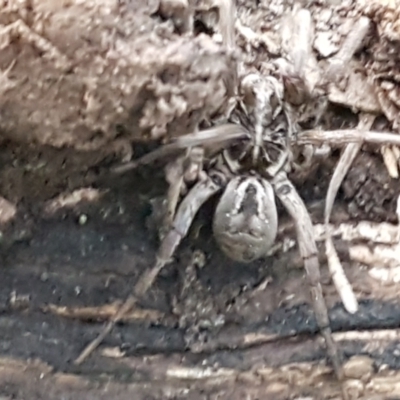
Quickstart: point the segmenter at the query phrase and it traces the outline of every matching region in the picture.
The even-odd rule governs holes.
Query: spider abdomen
[[[217,206],[213,221],[213,227],[214,235],[219,246],[224,253],[233,260],[244,262],[250,262],[261,257],[265,256],[275,240],[277,233],[278,220],[274,192],[270,183],[264,179],[252,176],[250,177],[236,177],[229,182]]]

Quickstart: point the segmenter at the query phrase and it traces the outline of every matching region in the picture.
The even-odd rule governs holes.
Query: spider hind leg
[[[325,301],[320,281],[320,272],[316,245],[313,232],[312,222],[304,203],[298,194],[294,186],[289,180],[283,171],[276,175],[272,182],[276,194],[294,221],[296,228],[299,250],[303,260],[309,282],[312,301],[317,324],[320,331],[324,339],[328,354],[336,375],[340,381],[343,379],[342,365],[342,357],[332,337],[327,307]]]

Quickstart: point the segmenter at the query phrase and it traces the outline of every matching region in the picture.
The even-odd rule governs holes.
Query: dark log
[[[30,392],[30,398],[102,398],[107,395],[121,400],[134,393],[137,399],[204,398],[242,399],[245,392],[250,398],[283,399],[307,396],[324,400],[339,395],[339,388],[326,361],[326,355],[321,338],[317,335],[315,320],[310,306],[307,282],[296,261],[297,250],[248,266],[228,261],[216,247],[209,230],[209,223],[201,213],[195,224],[205,225],[197,238],[192,234],[179,249],[175,263],[169,266],[143,302],[143,306],[157,310],[157,316],[120,323],[106,339],[100,348],[81,366],[74,365],[73,361],[87,343],[97,336],[103,325],[100,315],[98,321],[66,318],[47,307],[51,305],[76,309],[89,306],[96,307],[125,299],[140,273],[151,266],[157,244],[145,228],[145,219],[148,212],[146,202],[141,202],[136,189],[143,186],[143,181],[111,178],[107,185],[109,192],[95,202],[83,203],[45,218],[40,208],[31,210],[29,214],[34,221],[31,235],[23,240],[15,240],[4,250],[0,296],[1,355],[0,392],[3,396],[23,398]],[[335,338],[347,361],[356,362],[356,367],[350,368],[349,386],[362,399],[386,399],[399,397],[398,381],[400,334],[397,329],[400,324],[400,310],[398,306],[398,283],[385,288],[369,276],[368,271],[354,264],[346,263],[346,270],[360,301],[360,311],[353,316],[345,312],[323,267],[324,290],[330,310],[331,323]],[[208,262],[198,273],[198,280],[204,292],[201,301],[214,300],[217,311],[225,315],[226,323],[221,329],[205,329],[198,341],[187,341],[191,326],[179,326],[178,317],[171,314],[172,298],[183,302],[181,291],[182,280],[193,246],[206,252]],[[79,225],[79,217],[86,214],[87,222]],[[262,281],[269,282],[262,290],[256,288]],[[42,373],[41,385],[33,385]],[[285,234],[294,236],[294,232],[286,229]],[[197,296],[197,289],[193,288],[192,295]],[[107,383],[101,382],[107,375]]]

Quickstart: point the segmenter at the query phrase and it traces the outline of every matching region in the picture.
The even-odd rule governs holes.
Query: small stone
[[[17,212],[16,206],[4,198],[0,196],[0,223],[3,224],[7,223],[12,220],[15,216]]]
[[[343,367],[344,375],[349,378],[354,379],[366,379],[370,377],[373,372],[374,364],[373,360],[367,356],[353,356]]]
[[[344,389],[350,399],[358,399],[363,395],[364,391],[364,385],[360,380],[352,379],[351,380],[347,380],[343,385],[343,389]]]
[[[88,219],[87,215],[83,214],[82,213],[79,217],[79,223],[80,225],[84,225],[86,224]]]
[[[49,279],[49,275],[48,272],[43,272],[40,276],[40,280],[43,282],[45,282]]]

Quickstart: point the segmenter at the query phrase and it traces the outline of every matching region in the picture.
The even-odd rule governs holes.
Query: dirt
[[[191,131],[202,118],[210,118],[222,107],[228,90],[223,81],[228,80],[234,65],[234,57],[205,35],[196,38],[180,35],[171,20],[163,18],[158,11],[159,2],[124,1],[104,0],[97,2],[35,0],[23,2],[4,2],[0,3],[1,50],[1,72],[0,127],[1,137],[27,144],[36,143],[58,147],[70,147],[81,150],[96,150],[104,155],[116,153],[123,159],[131,155],[130,143],[174,136]],[[213,69],[206,68],[212,60]]]
[[[365,219],[372,220],[377,219],[395,222],[397,217],[396,212],[398,192],[397,180],[390,178],[388,174],[384,174],[380,173],[377,160],[381,156],[365,152],[360,155],[355,162],[344,183],[342,188],[344,197],[348,202],[348,209],[352,218],[357,219]]]
[[[35,143],[57,147],[70,147],[80,150],[96,150],[104,156],[115,153],[123,160],[129,160],[132,154],[131,143],[175,137],[194,130],[197,126],[225,116],[235,84],[234,77],[240,59],[248,73],[255,68],[266,74],[277,68],[271,64],[285,53],[280,35],[280,24],[292,2],[279,0],[256,6],[253,1],[241,0],[237,4],[241,27],[237,26],[237,52],[222,46],[220,34],[227,28],[227,21],[218,26],[218,5],[209,0],[191,1],[152,0],[145,3],[136,0],[85,2],[80,1],[31,0],[0,3],[1,69],[0,126],[1,137],[29,145]],[[373,43],[366,43],[362,57],[356,62],[347,92],[336,88],[329,95],[331,101],[364,111],[384,114],[393,122],[395,89],[387,93],[388,81],[396,79],[391,75],[381,83],[382,68],[387,75],[387,56],[375,31]],[[315,50],[322,63],[337,51],[355,19],[365,12],[382,31],[382,42],[391,34],[394,27],[389,18],[395,18],[390,5],[376,2],[370,7],[362,2],[348,2],[309,3],[316,28]],[[362,70],[370,62],[373,74],[368,81]],[[229,20],[229,14],[221,10],[221,15]],[[395,72],[395,60],[389,66]],[[379,94],[379,103],[375,91],[385,91]],[[380,54],[374,62],[374,53]]]

